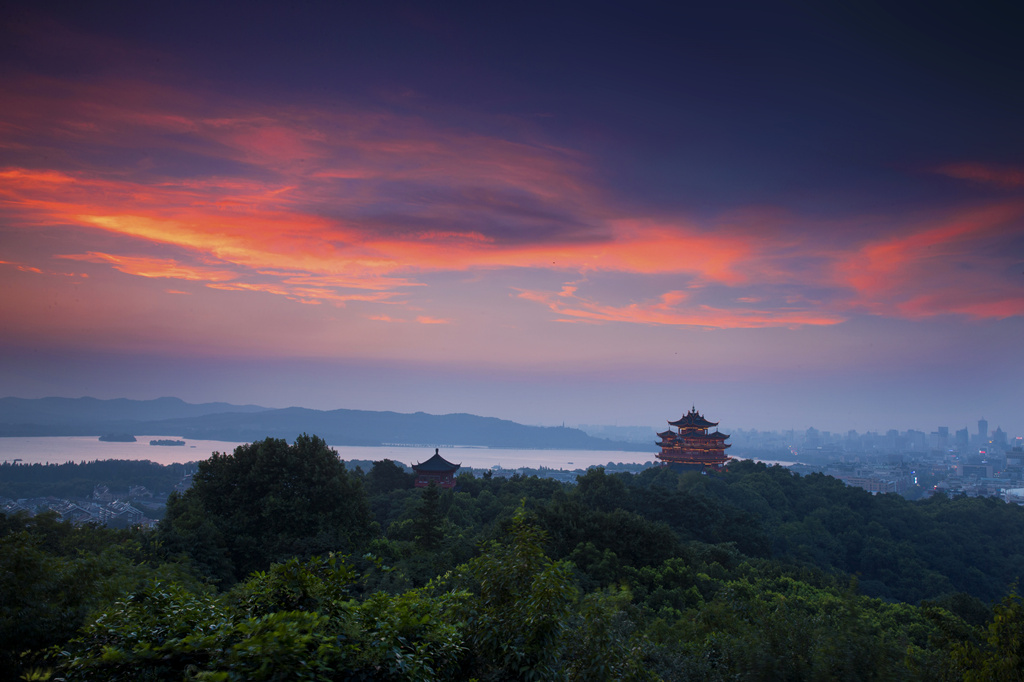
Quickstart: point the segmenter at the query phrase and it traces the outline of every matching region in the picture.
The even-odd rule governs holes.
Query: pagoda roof
[[[666,430],[666,431],[655,434],[661,438],[671,438],[677,435],[676,433],[670,430]]]
[[[448,461],[439,455],[438,449],[435,449],[435,454],[430,458],[424,462],[412,465],[413,469],[418,472],[446,472],[451,471],[453,472],[461,467],[461,464],[455,464]]]
[[[717,426],[719,422],[711,422],[705,419],[694,407],[691,411],[678,420],[673,422],[668,422],[671,426],[682,427],[709,428],[713,426]]]
[[[709,437],[719,440],[724,440],[730,437],[728,434],[724,434],[716,430],[715,432],[708,434],[708,438]]]

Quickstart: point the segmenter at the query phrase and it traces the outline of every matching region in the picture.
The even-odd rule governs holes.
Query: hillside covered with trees
[[[434,680],[1017,679],[1024,671],[1024,605],[1014,590],[1024,561],[1024,510],[989,499],[941,498],[913,503],[894,495],[874,496],[823,475],[797,476],[784,469],[739,461],[722,474],[677,473],[662,467],[624,475],[593,468],[573,485],[532,477],[461,476],[455,491],[413,488],[413,477],[392,461],[375,462],[368,470],[346,468],[320,438],[302,435],[292,443],[270,437],[202,462],[188,492],[171,495],[165,517],[153,532],[70,526],[47,516],[0,516],[0,679],[150,680]]]

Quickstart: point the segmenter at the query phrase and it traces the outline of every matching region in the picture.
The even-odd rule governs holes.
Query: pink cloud
[[[18,271],[30,273],[62,277],[74,277],[87,278],[88,274],[84,273],[64,272],[60,272],[48,270],[18,262],[0,260],[0,265],[8,265],[13,267]]]
[[[957,163],[939,167],[936,172],[949,177],[983,183],[988,183],[1006,187],[1024,187],[1024,168],[975,163]]]
[[[96,252],[89,252],[85,254],[75,254],[57,255],[56,258],[95,263],[110,263],[116,269],[127,274],[150,278],[169,278],[196,281],[208,281],[221,282],[235,279],[237,274],[230,271],[213,268],[185,265],[172,259],[164,259],[145,257],[120,256]]]
[[[907,228],[895,235],[868,241],[835,265],[835,285],[852,293],[844,305],[850,310],[862,309],[875,314],[916,319],[943,314],[958,314],[977,319],[1007,317],[1024,305],[1024,287],[1018,278],[1007,278],[998,264],[1002,256],[1000,246],[1008,236],[1024,234],[1020,227],[1024,214],[1024,204],[1008,203],[969,211]]]
[[[818,224],[775,207],[741,209],[705,226],[681,215],[627,215],[592,178],[585,155],[558,147],[448,129],[413,116],[358,109],[327,110],[241,101],[130,79],[84,82],[28,78],[7,82],[10,97],[0,115],[0,146],[36,150],[35,158],[52,158],[46,167],[11,166],[0,169],[0,210],[27,241],[38,227],[70,229],[121,238],[129,256],[100,251],[58,257],[106,265],[131,275],[196,281],[218,290],[282,296],[299,303],[384,304],[410,300],[436,273],[541,270],[585,275],[552,295],[524,287],[520,297],[545,306],[564,319],[643,324],[724,327],[832,325],[856,313],[916,319],[945,313],[981,320],[1019,314],[1020,289],[987,267],[977,245],[996,248],[1009,229],[1019,229],[1022,207],[1008,202],[917,223],[881,217],[847,221],[847,225]],[[621,306],[597,298],[587,280],[623,273],[653,282],[671,277],[668,293]],[[939,170],[948,176],[1020,187],[1021,170],[955,163]],[[187,178],[159,174],[161,153],[192,155],[197,169],[219,169]],[[138,164],[95,164],[86,150],[99,146],[114,156],[125,150],[148,149],[157,159]],[[147,247],[175,252],[175,259],[136,255]],[[737,306],[729,309],[711,295],[724,288]],[[422,316],[421,324],[446,323],[445,317]]]
[[[598,302],[573,297],[569,303],[560,294],[552,295],[544,292],[524,291],[519,293],[520,298],[544,304],[554,312],[563,317],[563,321],[606,322],[622,322],[648,325],[693,326],[723,329],[744,328],[791,327],[833,325],[843,322],[845,317],[805,310],[780,310],[726,309],[703,305],[694,305],[689,303],[690,296],[681,291],[671,291],[663,294],[656,300],[619,306],[604,305]]]

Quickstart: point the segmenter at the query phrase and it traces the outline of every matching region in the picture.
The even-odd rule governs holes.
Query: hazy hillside
[[[85,436],[116,432],[172,435],[195,439],[249,441],[272,437],[291,439],[303,432],[316,433],[336,445],[379,445],[391,443],[407,445],[474,445],[496,447],[647,451],[654,451],[653,444],[628,443],[592,437],[574,428],[528,426],[501,419],[465,414],[433,415],[421,412],[410,414],[356,410],[321,411],[302,408],[271,409],[223,404],[190,405],[174,398],[145,401],[47,398],[38,400],[0,399],[0,436]]]
[[[251,413],[264,411],[268,408],[253,405],[235,405],[224,403],[189,404],[178,398],[166,397],[150,400],[108,399],[104,400],[89,397],[75,398],[50,397],[39,399],[6,398],[0,398],[0,425],[30,424],[35,425],[65,425],[101,422],[148,421],[195,417],[224,413]]]

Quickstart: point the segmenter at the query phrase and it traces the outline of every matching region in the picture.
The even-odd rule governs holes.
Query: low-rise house
[[[115,500],[104,507],[100,508],[100,521],[106,525],[118,527],[125,527],[142,523],[145,518],[143,512],[139,510],[126,501]]]

